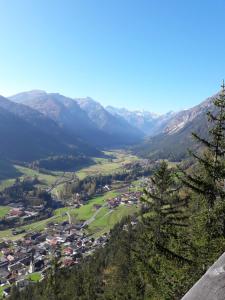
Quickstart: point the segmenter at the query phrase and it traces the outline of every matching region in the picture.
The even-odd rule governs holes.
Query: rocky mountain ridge
[[[192,145],[191,132],[195,131],[204,133],[207,125],[207,119],[205,116],[205,112],[210,109],[212,101],[218,94],[208,98],[200,104],[189,109],[178,112],[170,112],[163,115],[159,115],[146,111],[133,111],[123,108],[117,108],[110,106],[104,108],[101,104],[89,97],[85,98],[69,98],[57,93],[48,93],[44,91],[36,90],[28,92],[24,92],[8,98],[12,101],[4,104],[7,109],[21,117],[35,126],[43,124],[42,129],[47,128],[51,131],[53,136],[60,135],[60,129],[67,136],[71,136],[74,144],[80,142],[87,145],[101,149],[109,147],[117,147],[138,144],[137,153],[143,156],[150,156],[165,158],[179,157],[179,159],[183,159],[185,149]],[[65,139],[69,144],[72,139]],[[141,142],[145,136],[145,142]]]
[[[26,105],[38,111],[57,123],[60,127],[86,142],[97,147],[111,147],[135,143],[140,141],[142,133],[135,128],[133,128],[124,120],[120,120],[110,114],[99,104],[90,98],[84,99],[75,99],[67,97],[57,93],[47,93],[43,91],[38,91],[34,91],[26,92],[15,95],[9,98],[12,101]]]
[[[177,132],[186,126],[187,124],[192,122],[196,118],[207,111],[211,107],[213,99],[219,95],[220,94],[217,94],[213,96],[208,98],[204,101],[198,105],[195,106],[189,109],[181,111],[177,113],[171,118],[166,127],[163,132],[167,134],[172,134]]]
[[[206,114],[208,110],[212,111],[214,110],[212,102],[215,98],[219,96],[219,92],[211,97],[210,97],[198,105],[190,109],[181,111],[175,114],[166,124],[166,125],[160,134],[151,137],[146,139],[142,144],[135,147],[135,153],[139,155],[153,159],[168,159],[178,161],[183,159],[187,157],[188,153],[187,149],[193,148],[195,143],[192,137],[192,133],[194,132],[204,137],[205,137],[208,131],[208,127],[209,125]]]

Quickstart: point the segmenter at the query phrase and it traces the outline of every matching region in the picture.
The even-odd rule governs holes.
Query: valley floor
[[[126,164],[138,161],[138,157],[124,150],[120,150],[105,151],[104,153],[110,157],[108,158],[93,158],[95,164],[88,167],[83,168],[76,172],[76,176],[77,176],[81,179],[86,178],[84,177],[100,174],[104,175],[107,174],[111,174],[122,169]],[[10,177],[15,177],[12,178],[0,180],[0,191],[4,190],[7,187],[11,186],[14,182],[17,177],[22,179],[26,177],[33,177],[37,176],[42,183],[42,186],[50,188],[50,187],[54,186],[55,182],[59,180],[63,181],[72,178],[74,172],[63,172],[49,171],[44,173],[42,172],[18,165],[14,165],[14,172],[10,173]],[[55,193],[60,187],[60,183],[55,189]]]
[[[142,179],[131,182],[114,182],[110,187],[110,189],[101,195],[97,195],[84,204],[79,207],[72,205],[55,209],[51,217],[38,221],[34,221],[30,224],[16,227],[17,234],[14,230],[10,229],[0,231],[0,244],[5,243],[9,245],[11,256],[16,257],[18,245],[20,244],[21,239],[25,237],[25,242],[29,240],[31,236],[37,235],[38,237],[45,236],[50,239],[52,229],[56,230],[63,223],[77,224],[78,231],[83,237],[89,241],[96,240],[98,246],[98,240],[106,236],[109,232],[123,217],[137,213],[140,209],[139,199],[142,193]],[[128,164],[138,161],[138,157],[134,156],[129,153],[122,150],[105,152],[111,158],[95,158],[96,164],[78,171],[76,174],[81,180],[86,177],[100,174],[105,175],[120,171]],[[20,178],[33,177],[38,177],[40,187],[52,193],[53,197],[57,197],[60,190],[66,182],[72,182],[75,176],[74,172],[50,172],[47,174],[25,167],[14,165],[17,172],[21,174]],[[25,278],[34,281],[40,280],[40,273],[35,273],[35,269],[33,272],[27,272]],[[7,206],[0,206],[0,220],[6,216],[13,207]],[[0,190],[4,190],[4,188],[8,187],[14,183],[14,179],[2,180],[0,186]],[[88,248],[88,253],[95,249],[96,243]],[[66,244],[62,243],[61,249],[65,248]],[[5,288],[9,285],[7,281]],[[4,289],[2,288],[0,292],[2,293]],[[36,246],[39,247],[39,242]]]

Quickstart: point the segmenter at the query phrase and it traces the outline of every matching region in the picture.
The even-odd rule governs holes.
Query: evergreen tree
[[[174,287],[172,281],[172,277],[176,281],[176,276],[174,273],[174,264],[178,270],[185,265],[192,265],[192,261],[188,256],[188,244],[187,240],[188,236],[187,230],[188,222],[188,216],[185,211],[188,201],[188,197],[185,195],[181,198],[181,187],[177,181],[173,170],[168,167],[167,163],[163,161],[152,177],[150,186],[145,191],[145,195],[142,199],[147,209],[147,213],[143,214],[142,220],[145,228],[141,245],[139,240],[138,250],[136,252],[138,256],[138,260],[143,260],[144,265],[143,268],[144,272],[148,272],[150,276],[149,280],[152,284],[152,287],[158,289],[160,282],[164,281],[168,289],[161,292],[174,297]],[[147,250],[146,254],[143,254],[144,250],[140,251],[140,247]]]
[[[192,201],[191,222],[190,230],[192,235],[192,244],[195,249],[195,254],[199,269],[206,270],[221,253],[221,249],[223,249],[225,241],[225,195],[224,190],[225,168],[225,86],[223,82],[222,90],[213,102],[213,110],[207,113],[209,129],[207,137],[202,137],[193,132],[193,136],[201,146],[199,153],[190,152],[195,160],[195,165],[187,170],[181,170],[180,174],[180,178],[184,185],[190,189]]]
[[[182,180],[185,185],[195,192],[202,195],[206,200],[209,211],[213,208],[215,203],[217,199],[223,199],[225,195],[224,190],[225,168],[225,161],[224,157],[225,153],[225,86],[223,82],[222,86],[222,90],[219,96],[213,101],[214,107],[213,111],[207,113],[208,117],[209,125],[209,130],[207,138],[200,137],[197,133],[193,133],[193,137],[203,146],[204,146],[204,150],[202,154],[198,154],[191,152],[198,165],[197,172],[190,174],[186,172],[183,172]]]
[[[164,160],[151,178],[151,185],[144,191],[145,195],[142,200],[147,206],[149,213],[147,217],[143,216],[143,221],[146,226],[150,228],[150,230],[153,234],[154,241],[158,246],[160,248],[164,248],[166,249],[168,241],[173,234],[176,238],[177,227],[187,227],[188,225],[186,221],[188,217],[184,212],[184,207],[187,206],[188,198],[184,197],[182,200],[179,194],[179,190],[182,189],[176,181],[175,176],[173,170],[168,168],[168,165]]]

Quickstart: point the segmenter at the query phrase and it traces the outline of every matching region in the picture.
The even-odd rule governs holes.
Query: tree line
[[[152,165],[147,165],[143,167],[137,162],[131,165],[129,169],[125,168],[121,171],[111,174],[101,175],[103,174],[88,176],[81,180],[77,177],[71,182],[66,183],[60,191],[59,196],[60,199],[67,199],[77,193],[82,193],[88,197],[93,197],[96,193],[100,193],[104,190],[101,189],[106,185],[111,185],[113,182],[118,181],[126,182],[128,183],[142,176],[149,176],[152,172]]]

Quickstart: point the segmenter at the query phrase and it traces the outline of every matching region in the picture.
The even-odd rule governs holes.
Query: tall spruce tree
[[[183,172],[182,180],[185,185],[195,192],[202,195],[206,200],[209,212],[213,208],[217,199],[224,199],[225,195],[224,190],[225,168],[225,105],[225,86],[223,81],[222,90],[217,98],[213,102],[214,106],[212,110],[207,113],[209,125],[208,137],[204,138],[195,133],[192,134],[195,139],[204,147],[202,154],[191,153],[197,163],[197,171],[191,174],[187,172]]]
[[[148,188],[144,192],[145,195],[142,199],[150,213],[147,217],[143,216],[143,221],[146,226],[150,228],[153,235],[154,240],[157,246],[162,250],[169,251],[167,248],[168,241],[172,234],[172,236],[176,237],[177,228],[189,226],[186,221],[188,217],[185,213],[184,207],[187,206],[188,199],[186,196],[182,199],[179,194],[181,187],[178,182],[176,182],[175,172],[169,168],[167,163],[163,161],[155,172],[151,179],[151,183]]]
[[[145,191],[145,194],[142,199],[145,206],[145,212],[142,218],[145,229],[144,231],[142,248],[146,247],[147,251],[146,255],[143,255],[143,251],[140,250],[140,243],[138,252],[142,254],[137,258],[141,261],[144,257],[144,269],[148,271],[149,275],[149,279],[156,291],[159,281],[164,281],[167,288],[163,291],[171,297],[175,297],[173,287],[172,277],[176,281],[177,279],[174,273],[174,265],[176,265],[177,271],[185,265],[192,265],[192,262],[188,255],[187,247],[188,245],[187,238],[188,216],[186,213],[186,207],[188,203],[188,198],[186,195],[180,196],[181,187],[176,178],[175,173],[172,169],[169,168],[167,163],[164,160],[157,169],[151,178],[151,182],[149,186]]]
[[[184,185],[189,188],[192,200],[191,211],[191,225],[190,229],[192,238],[192,243],[194,250],[193,254],[198,264],[196,269],[205,271],[210,264],[224,251],[225,239],[225,192],[224,188],[225,174],[225,86],[223,81],[222,89],[218,95],[213,101],[213,105],[211,111],[207,112],[208,120],[208,134],[204,137],[199,136],[197,133],[193,133],[193,137],[200,145],[198,153],[190,152],[195,162],[193,166],[187,170],[180,170],[179,176]]]

